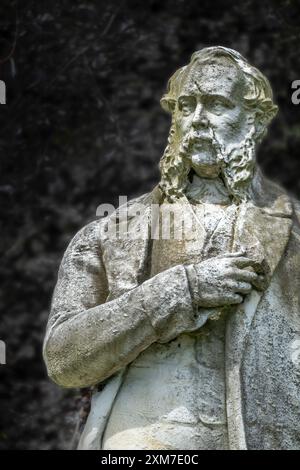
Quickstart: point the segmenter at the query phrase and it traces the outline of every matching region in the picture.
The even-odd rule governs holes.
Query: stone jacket
[[[94,391],[90,413],[79,443],[79,449],[100,449],[102,436],[125,370],[140,353],[156,341],[163,343],[170,341],[183,332],[197,330],[207,317],[205,311],[193,307],[185,268],[181,264],[149,279],[149,254],[151,250],[150,221],[150,208],[161,201],[161,191],[156,187],[152,192],[128,203],[133,215],[135,205],[144,204],[145,210],[132,216],[128,226],[128,232],[139,229],[142,236],[136,240],[106,236],[103,230],[109,218],[96,220],[78,232],[67,249],[60,267],[44,344],[44,356],[49,375],[59,385],[65,387],[84,387],[100,383],[104,385],[101,391]],[[293,202],[281,188],[261,177],[257,186],[254,202],[241,204],[237,221],[234,249],[242,245],[249,247],[268,265],[268,282],[263,293],[254,289],[228,318],[226,330],[226,400],[229,440],[231,449],[300,449],[300,207],[298,202]]]

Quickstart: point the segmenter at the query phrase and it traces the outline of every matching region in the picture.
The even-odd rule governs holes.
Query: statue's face
[[[237,144],[244,139],[249,129],[247,118],[250,114],[243,106],[244,101],[245,85],[243,77],[237,68],[227,60],[210,63],[194,64],[187,79],[181,88],[176,105],[175,114],[175,124],[177,137],[180,142],[186,142],[188,149],[184,158],[189,158],[191,166],[200,177],[214,178],[219,175],[220,169],[215,146],[216,141],[225,149],[231,144]]]

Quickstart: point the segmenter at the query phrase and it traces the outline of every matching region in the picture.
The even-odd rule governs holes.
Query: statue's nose
[[[192,123],[195,128],[207,128],[209,123],[204,108],[202,104],[199,104],[196,108]]]

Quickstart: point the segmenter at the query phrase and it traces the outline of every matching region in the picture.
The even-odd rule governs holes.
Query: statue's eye
[[[186,116],[194,112],[196,104],[195,100],[192,98],[186,99],[188,98],[180,100],[178,106],[183,115]]]
[[[218,115],[225,113],[233,107],[229,102],[220,98],[214,97],[209,97],[206,101],[206,107],[208,111]]]

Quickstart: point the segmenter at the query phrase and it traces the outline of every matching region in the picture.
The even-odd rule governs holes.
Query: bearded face
[[[244,104],[244,96],[246,92],[246,85],[242,72],[230,61],[226,58],[219,58],[214,61],[193,64],[179,92],[173,113],[173,120],[168,151],[173,154],[173,173],[175,185],[184,185],[183,179],[193,170],[199,177],[212,179],[222,177],[229,191],[237,196],[242,193],[244,182],[250,179],[253,173],[255,150],[253,135],[255,131],[254,124],[254,113],[248,110]],[[181,178],[175,173],[182,170]]]
[[[200,68],[198,62],[192,67],[188,78],[180,90],[175,111],[175,127],[178,140],[187,148],[186,158],[188,158],[191,166],[200,177],[215,177],[221,172],[221,163],[218,159],[218,154],[222,153],[234,146],[243,142],[250,129],[249,124],[249,112],[243,105],[243,97],[246,92],[242,73],[231,63],[225,57],[215,62],[203,63]]]

